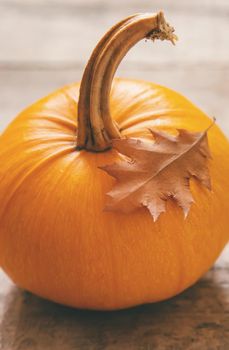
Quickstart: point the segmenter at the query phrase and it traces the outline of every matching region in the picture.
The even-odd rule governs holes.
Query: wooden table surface
[[[0,125],[1,131],[20,110],[42,96],[63,85],[81,79],[84,65],[93,47],[105,31],[117,21],[132,13],[156,11],[160,9],[164,9],[168,19],[175,27],[180,39],[176,47],[164,42],[142,42],[132,49],[118,70],[118,76],[134,77],[154,81],[180,91],[209,114],[217,118],[217,122],[228,136],[229,134],[228,98],[229,84],[229,0],[182,1],[176,0],[80,0],[0,0]],[[44,350],[101,349],[184,350],[229,350],[229,248],[227,248],[212,269],[193,287],[171,300],[157,304],[147,305],[124,311],[104,313],[74,310],[50,303],[18,289],[0,271],[0,350]]]

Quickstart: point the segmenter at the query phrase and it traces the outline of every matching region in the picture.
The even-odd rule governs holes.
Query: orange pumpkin
[[[229,143],[216,124],[209,130],[209,141],[212,157],[209,165],[213,190],[209,192],[195,180],[191,180],[191,188],[195,201],[186,220],[180,208],[172,201],[167,202],[167,211],[155,222],[144,207],[130,214],[104,211],[105,195],[116,181],[97,167],[115,162],[119,155],[111,146],[111,139],[126,136],[146,138],[150,127],[173,132],[179,127],[192,131],[204,130],[209,124],[209,118],[183,96],[167,88],[149,82],[123,79],[115,79],[111,88],[112,80],[118,64],[131,46],[144,37],[174,39],[172,28],[164,21],[163,13],[134,15],[120,22],[109,31],[96,47],[86,68],[82,81],[63,88],[44,98],[22,112],[8,127],[0,138],[0,265],[17,285],[42,297],[74,307],[106,310],[123,308],[139,304],[159,301],[176,295],[197,281],[212,265],[228,241],[229,184],[228,180],[229,166]]]

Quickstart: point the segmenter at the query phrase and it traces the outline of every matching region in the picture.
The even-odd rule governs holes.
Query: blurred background
[[[208,115],[217,117],[217,123],[223,128],[225,133],[229,134],[229,119],[227,115],[229,83],[229,0],[182,0],[75,0],[0,0],[0,11],[1,15],[0,30],[0,128],[1,131],[18,112],[32,102],[61,86],[81,79],[84,67],[93,48],[104,33],[115,23],[126,16],[138,12],[153,12],[163,9],[169,22],[175,27],[180,40],[174,48],[169,42],[142,42],[130,51],[117,72],[117,76],[131,77],[150,80],[162,84],[179,91],[203,109]]]
[[[117,75],[149,80],[167,86],[184,94],[208,114],[217,118],[217,122],[228,136],[229,134],[229,118],[228,113],[229,89],[229,0],[57,0],[0,0],[0,132],[26,106],[63,85],[80,80],[86,63],[94,47],[103,34],[115,23],[128,15],[139,12],[155,12],[163,8],[167,19],[176,29],[179,41],[175,47],[167,42],[141,42],[129,52],[119,68]],[[179,296],[161,304],[155,304],[115,313],[99,313],[68,309],[42,300],[20,290],[0,271],[0,350],[31,350],[112,349],[163,350],[168,349],[185,350],[229,350],[229,279],[229,246],[215,265],[195,286]]]

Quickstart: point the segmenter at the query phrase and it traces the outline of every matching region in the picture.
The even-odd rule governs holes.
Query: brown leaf
[[[193,198],[190,189],[190,178],[194,177],[210,190],[211,186],[209,173],[207,165],[207,160],[210,156],[207,137],[208,129],[203,132],[189,132],[183,129],[178,129],[178,136],[173,136],[157,131],[151,130],[154,140],[154,142],[131,138],[113,140],[113,147],[120,153],[126,157],[114,164],[101,167],[100,168],[118,180],[113,189],[107,194],[108,200],[105,210],[116,210],[127,213],[132,211],[137,208],[143,206],[147,207],[153,217],[155,222],[160,214],[166,210],[166,202],[169,198],[173,198],[183,210],[186,218],[189,211]]]

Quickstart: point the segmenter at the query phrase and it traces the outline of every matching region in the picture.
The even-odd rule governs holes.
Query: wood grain
[[[126,1],[120,6],[120,1],[75,1],[23,1],[1,0],[0,5],[1,20],[0,25],[0,41],[3,45],[0,52],[0,63],[9,63],[48,62],[85,63],[95,44],[109,27],[124,17],[135,12],[154,11],[163,8],[169,21],[175,27],[180,40],[175,49],[167,43],[155,43],[154,48],[150,45],[146,45],[144,41],[135,47],[128,56],[128,61],[142,64],[146,62],[150,64],[166,62],[176,65],[184,61],[186,65],[200,62],[214,65],[220,63],[228,65],[229,47],[228,42],[229,20],[229,5],[226,1],[222,7],[213,1],[204,1],[205,6],[201,6],[198,2],[176,1],[163,0],[159,1]]]
[[[108,28],[126,15],[138,12],[164,10],[168,19],[175,27],[180,39],[176,47],[163,42],[153,43],[143,41],[130,52],[119,68],[118,75],[150,80],[180,91],[210,115],[215,117],[225,133],[229,135],[228,101],[229,81],[229,41],[229,0],[182,1],[176,0],[119,0],[0,0],[1,19],[0,24],[0,130],[2,131],[18,112],[37,99],[63,85],[80,80],[84,66],[95,44]],[[42,350],[103,349],[114,350],[118,349],[163,350],[229,350],[229,246],[215,265],[196,285],[180,295],[166,302],[143,306],[125,311],[104,313],[73,310],[47,302],[16,288],[2,272],[0,272],[0,350]]]

